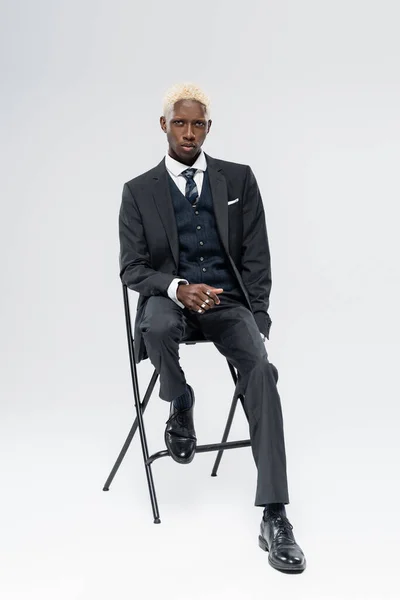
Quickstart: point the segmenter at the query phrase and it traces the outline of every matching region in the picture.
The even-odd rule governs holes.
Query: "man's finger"
[[[198,299],[199,304],[205,303],[209,306],[216,304],[219,304],[219,299],[217,295],[211,292],[207,295],[205,291],[201,291],[203,292],[199,292]]]
[[[203,288],[203,293],[204,293],[216,303],[214,304],[220,304],[220,301],[217,295],[223,292],[223,288],[216,288],[207,286],[204,290]]]
[[[201,305],[200,303],[199,308],[203,311],[210,310],[208,309],[212,308],[210,304],[208,304],[204,301],[205,302],[201,302]]]

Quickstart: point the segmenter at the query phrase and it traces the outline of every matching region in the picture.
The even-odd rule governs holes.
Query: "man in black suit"
[[[168,153],[157,166],[125,184],[119,218],[120,246],[120,278],[127,286],[139,293],[135,330],[135,362],[149,357],[160,376],[160,397],[170,403],[170,413],[165,432],[165,441],[171,457],[179,463],[189,463],[195,455],[196,439],[193,417],[195,398],[193,389],[187,383],[179,362],[179,344],[195,329],[200,330],[235,367],[240,375],[236,393],[243,395],[245,412],[249,423],[252,450],[258,473],[255,505],[264,507],[259,538],[259,546],[269,552],[269,562],[274,568],[286,572],[302,572],[306,565],[305,558],[293,535],[293,528],[286,515],[285,504],[289,504],[282,412],[277,386],[278,372],[269,361],[264,342],[269,336],[271,321],[268,312],[271,283],[270,254],[263,205],[256,179],[249,166],[216,159],[203,152],[201,148],[211,127],[208,98],[201,89],[191,83],[173,86],[166,94],[160,124],[168,139]]]

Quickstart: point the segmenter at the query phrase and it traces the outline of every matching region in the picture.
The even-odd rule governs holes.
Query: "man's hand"
[[[178,300],[187,308],[200,314],[220,303],[220,301],[217,294],[223,293],[223,288],[216,288],[203,284],[183,284],[178,286],[176,295]]]

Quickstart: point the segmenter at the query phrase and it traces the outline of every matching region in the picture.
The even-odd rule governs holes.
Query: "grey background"
[[[1,118],[2,122],[1,233],[1,454],[2,458],[0,588],[6,600],[32,598],[64,600],[143,597],[172,599],[271,598],[379,600],[398,598],[398,423],[399,289],[398,246],[400,129],[399,8],[398,1],[304,1],[192,2],[16,1],[1,1]],[[173,83],[192,79],[212,96],[214,124],[204,147],[212,156],[252,165],[264,199],[272,254],[271,339],[266,348],[280,372],[279,388],[284,410],[291,503],[287,511],[310,565],[301,577],[289,578],[271,569],[257,544],[260,510],[253,507],[255,468],[248,448],[225,454],[218,479],[209,477],[213,455],[199,455],[188,468],[163,458],[154,468],[163,524],[153,525],[137,439],[108,495],[101,487],[134,417],[118,263],[118,213],[123,182],[159,163],[167,147],[158,124],[163,93]],[[219,439],[233,390],[222,357],[209,345],[182,350],[182,363],[197,394],[196,426],[202,444]],[[147,417],[150,451],[161,449],[167,406],[155,396]],[[231,438],[247,434],[245,418],[238,412]],[[142,382],[150,375],[149,361],[141,366]]]

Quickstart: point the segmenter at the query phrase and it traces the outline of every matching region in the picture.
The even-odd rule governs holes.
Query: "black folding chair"
[[[155,524],[161,523],[160,519],[151,466],[155,460],[170,454],[167,449],[149,455],[144,425],[143,416],[158,378],[158,373],[154,370],[142,402],[140,398],[137,371],[134,356],[134,349],[127,285],[122,284],[129,355],[136,412],[136,417],[117,459],[103,487],[103,491],[109,491],[110,486],[129,447],[137,429],[139,430],[143,456]],[[195,453],[201,453],[214,451],[218,452],[212,471],[211,476],[216,476],[224,450],[250,446],[250,439],[227,442],[228,437],[236,409],[238,400],[243,404],[243,397],[235,393],[232,401],[222,439],[220,443],[201,445],[197,445]],[[199,331],[195,331],[190,337],[186,338],[181,342],[187,345],[193,345],[199,343],[209,343]],[[235,387],[237,383],[238,375],[232,364],[227,362]]]

